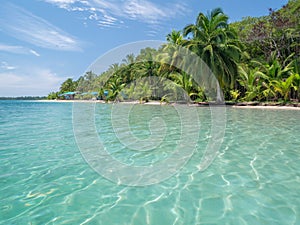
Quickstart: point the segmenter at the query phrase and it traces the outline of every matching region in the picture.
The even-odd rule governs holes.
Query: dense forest
[[[142,49],[138,55],[129,53],[121,63],[112,64],[107,71],[97,75],[91,70],[75,81],[70,78],[63,82],[58,92],[53,92],[48,95],[48,99],[64,98],[64,92],[76,92],[75,98],[89,99],[93,97],[91,93],[98,92],[98,98],[109,101],[140,100],[144,101],[155,100],[170,102],[180,100],[179,96],[186,96],[194,102],[217,101],[219,99],[211,99],[209,92],[212,88],[207,80],[203,83],[196,77],[194,69],[195,65],[194,60],[185,58],[184,50],[191,52],[199,57],[208,67],[219,83],[218,87],[212,87],[220,90],[212,90],[218,93],[221,89],[225,100],[229,102],[299,102],[300,96],[300,0],[290,0],[288,4],[277,10],[269,9],[269,15],[257,18],[247,17],[238,22],[228,23],[229,17],[219,8],[213,9],[207,14],[199,13],[194,23],[189,24],[181,30],[174,30],[166,36],[166,43],[158,49],[148,48]],[[179,92],[184,89],[184,94]]]

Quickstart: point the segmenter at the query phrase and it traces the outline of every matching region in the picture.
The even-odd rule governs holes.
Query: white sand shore
[[[42,102],[49,102],[58,103],[56,102],[63,103],[107,103],[103,100],[37,100],[35,101]],[[108,102],[111,104],[115,103],[122,104],[137,104],[154,105],[164,105],[167,103],[158,101],[143,102],[141,104],[140,101],[126,101],[122,102]]]
[[[37,100],[35,101],[42,102],[46,102],[61,103],[72,103],[76,102],[76,103],[80,102],[85,103],[105,103],[105,101],[101,100]]]
[[[234,106],[229,106],[227,107],[238,108],[243,109],[243,108],[247,109],[251,108],[249,109],[276,109],[276,110],[278,109],[283,110],[281,109],[286,110],[300,110],[300,107],[288,106],[259,106],[261,105],[255,106],[242,106],[232,105]]]
[[[267,106],[259,105],[255,106],[247,105],[239,106],[241,105],[226,105],[226,107],[230,108],[228,107],[243,109],[271,109],[290,110],[300,110],[300,107],[288,106]],[[41,102],[68,103],[75,103],[73,102],[80,103],[106,103],[105,101],[101,100],[38,100],[36,101]],[[129,102],[118,102],[118,104],[134,104],[153,105],[167,105],[167,103],[158,101],[153,101],[140,103],[139,101],[131,101]],[[190,104],[190,106],[194,106],[209,107],[209,105],[202,105],[194,104]]]

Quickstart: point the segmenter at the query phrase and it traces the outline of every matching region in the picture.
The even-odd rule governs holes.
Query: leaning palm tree
[[[133,81],[134,79],[134,72],[133,72],[135,61],[135,55],[131,53],[131,54],[126,55],[126,58],[122,60],[123,62],[122,67],[121,67],[119,72],[123,79],[123,83],[127,84]]]
[[[200,13],[197,18],[195,24],[191,24],[186,26],[183,31],[183,34],[187,39],[184,44],[188,48],[199,56],[209,67],[215,75],[219,82],[220,87],[224,89],[233,87],[238,73],[238,63],[240,60],[242,52],[240,43],[235,32],[228,26],[228,16],[223,13],[222,9],[216,8],[207,15]],[[219,93],[217,98],[221,98]],[[220,91],[218,86],[218,93]]]
[[[180,52],[180,47],[183,41],[183,37],[181,31],[171,30],[173,31],[166,36],[167,42],[167,43],[161,46],[157,53],[156,58],[157,61],[160,62],[160,66],[158,71],[160,75],[161,76],[168,77],[170,74],[179,72],[178,66],[179,67],[181,63],[182,65],[183,58],[181,53]]]

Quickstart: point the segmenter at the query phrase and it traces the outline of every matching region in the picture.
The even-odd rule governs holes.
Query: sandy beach
[[[274,106],[268,105],[226,105],[226,107],[230,108],[230,107],[234,108],[247,109],[271,109],[290,110],[300,110],[299,104],[298,106],[284,106],[278,105]],[[106,102],[102,100],[36,100],[39,102],[44,102],[63,103],[100,103],[105,104]],[[157,101],[144,102],[140,103],[139,101],[132,101],[128,102],[118,102],[116,103],[123,104],[134,104],[153,105],[168,105],[168,103]],[[189,104],[189,106],[209,107],[209,104]],[[107,104],[111,104],[115,102],[110,102]],[[174,105],[174,103],[171,103],[170,105]]]
[[[227,107],[238,108],[244,109],[243,108],[247,109],[245,108],[256,109],[274,109],[278,110],[276,109],[285,110],[300,110],[300,107],[288,106],[260,106],[262,105],[254,106],[242,106],[232,105],[234,106],[229,106]]]
[[[101,100],[37,100],[35,101],[42,102],[46,102],[61,103],[74,103],[74,102],[78,103],[82,102],[83,103],[105,103],[105,101]]]

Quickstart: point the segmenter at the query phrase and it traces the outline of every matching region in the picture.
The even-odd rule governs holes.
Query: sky
[[[85,73],[91,64],[102,55],[119,46],[138,41],[151,40],[165,41],[166,35],[174,29],[181,30],[188,24],[194,23],[199,12],[206,13],[217,7],[221,7],[229,17],[229,22],[237,21],[248,16],[254,17],[268,15],[268,8],[279,9],[289,1],[287,0],[246,0],[242,1],[234,0],[166,0],[162,1],[156,0],[28,0],[24,1],[16,0],[1,0],[0,9],[0,96],[45,96],[54,91],[58,91],[61,83],[68,78],[76,80]]]

